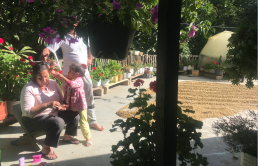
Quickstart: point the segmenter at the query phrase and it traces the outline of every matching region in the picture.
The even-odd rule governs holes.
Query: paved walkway
[[[96,96],[95,98],[96,112],[99,124],[104,126],[105,130],[101,132],[95,130],[91,130],[93,144],[90,148],[85,146],[85,141],[81,133],[80,129],[78,129],[78,138],[82,143],[78,145],[64,145],[60,140],[60,144],[58,148],[54,148],[54,151],[59,155],[58,159],[54,160],[56,166],[62,166],[103,166],[109,166],[110,165],[111,146],[117,144],[118,141],[122,139],[122,133],[119,131],[112,133],[109,131],[111,128],[114,121],[120,118],[114,113],[118,110],[133,100],[131,98],[127,99],[126,96],[129,94],[127,90],[134,87],[132,83],[130,86],[121,85],[111,88],[108,94],[101,97]],[[10,141],[14,140],[23,135],[23,131],[18,123],[16,123],[7,127],[0,127],[0,148],[2,152],[2,166],[19,166],[19,157],[25,157],[25,166],[31,165],[39,165],[32,163],[33,159],[32,156],[38,154],[30,144],[21,146],[14,146],[10,145]],[[203,136],[204,149],[199,152],[206,155],[211,166],[215,165],[226,166],[230,165],[234,166],[239,165],[241,159],[235,160],[221,148],[221,141],[216,141],[217,138],[210,132],[210,126],[204,126],[205,133]],[[179,81],[191,81],[189,80],[216,82],[227,83],[227,81],[221,80],[214,80],[202,77],[195,77],[179,76]],[[156,79],[155,77],[150,79],[143,79],[145,82],[143,88],[148,88],[150,82]],[[43,144],[44,136],[37,139],[40,144]],[[43,159],[41,160],[51,165],[52,161]]]

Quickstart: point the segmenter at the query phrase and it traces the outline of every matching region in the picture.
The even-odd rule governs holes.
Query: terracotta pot
[[[0,105],[0,120],[4,120],[8,115],[7,107],[6,100],[5,102],[1,102]]]
[[[192,74],[196,76],[199,76],[199,70],[192,70]]]
[[[119,75],[118,76],[118,81],[121,81],[123,78],[123,74]]]

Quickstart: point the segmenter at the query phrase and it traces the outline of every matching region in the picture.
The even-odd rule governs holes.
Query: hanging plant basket
[[[127,56],[134,38],[135,30],[129,28],[124,26],[118,25],[114,25],[107,23],[92,23],[89,27],[88,29],[90,45],[90,49],[92,54],[95,58],[99,58],[117,60],[124,60]]]

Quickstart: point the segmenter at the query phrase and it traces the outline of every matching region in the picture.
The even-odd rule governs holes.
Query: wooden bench
[[[128,77],[129,81],[129,86],[131,83],[133,78],[134,80],[136,78],[144,75],[144,73],[142,73],[137,75],[131,76],[129,79]]]
[[[107,94],[109,91],[109,87],[113,86],[118,84],[127,85],[127,86],[131,84],[130,83],[129,79],[124,79],[120,81],[118,81],[115,83],[111,83],[107,85],[103,85],[104,93],[105,94]]]
[[[179,70],[178,73],[180,75],[187,75],[187,71],[185,70]]]
[[[102,86],[98,86],[100,87],[93,88],[93,92],[94,96],[102,96],[103,94],[103,90]]]
[[[24,125],[22,121],[22,112],[20,104],[15,104],[17,105],[13,105],[12,110],[12,112],[15,117],[21,126],[25,133],[25,134],[18,139],[10,142],[13,145],[21,145],[27,143],[27,142],[32,143],[33,147],[38,151],[38,150],[42,149],[42,146],[37,143],[36,140],[37,137],[41,136],[46,134],[46,132],[33,132],[28,130]]]

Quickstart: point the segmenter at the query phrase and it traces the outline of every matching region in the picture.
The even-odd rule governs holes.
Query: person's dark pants
[[[60,134],[64,128],[64,125],[67,124],[65,134],[68,135],[73,136],[77,136],[77,131],[78,123],[80,118],[78,112],[68,111],[59,111],[58,116],[46,115],[42,115],[36,116],[33,118],[26,117],[22,117],[22,120],[26,128],[31,131],[46,132],[46,137],[44,143],[46,145],[52,147],[58,147]]]

